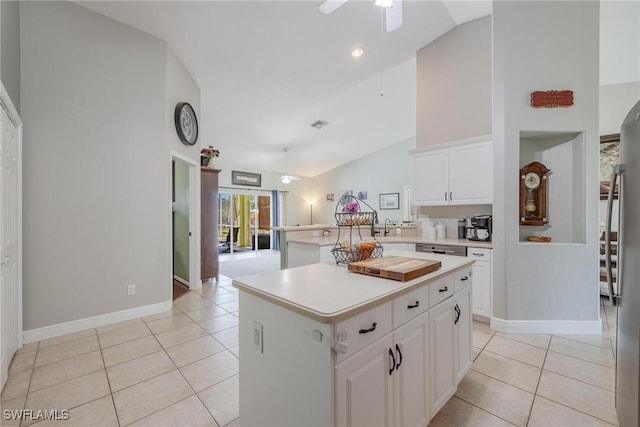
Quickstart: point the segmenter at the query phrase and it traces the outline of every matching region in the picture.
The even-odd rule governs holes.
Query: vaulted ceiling
[[[375,6],[372,0],[351,0],[327,16],[317,9],[321,1],[265,1],[85,1],[76,3],[167,41],[190,72],[201,89],[200,144],[218,147],[222,153],[217,165],[245,170],[284,172],[284,147],[289,148],[287,172],[305,176],[313,176],[391,144],[415,136],[415,52],[459,24],[491,14],[491,1],[403,0],[404,26],[391,33],[381,32],[381,8]],[[357,59],[350,56],[353,47],[363,47],[364,55]],[[329,124],[320,130],[309,126],[318,119]]]

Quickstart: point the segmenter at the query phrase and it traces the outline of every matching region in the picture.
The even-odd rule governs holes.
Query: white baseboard
[[[491,329],[504,333],[519,334],[600,334],[602,330],[601,320],[589,321],[538,320],[505,320],[500,318],[492,317],[490,323]]]
[[[172,299],[164,302],[120,311],[62,323],[25,331],[23,333],[23,342],[25,344],[59,336],[84,330],[103,326],[111,324],[164,312],[172,308],[173,303]]]

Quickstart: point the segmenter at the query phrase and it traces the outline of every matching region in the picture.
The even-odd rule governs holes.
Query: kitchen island
[[[404,283],[350,272],[345,267],[326,262],[235,279],[232,284],[240,290],[240,417],[244,426],[358,425],[404,425],[426,426],[429,421],[455,392],[457,385],[471,365],[471,258],[408,252],[397,252],[390,255],[441,261],[442,265],[439,270]]]

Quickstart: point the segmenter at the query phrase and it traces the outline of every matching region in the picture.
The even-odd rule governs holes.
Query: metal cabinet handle
[[[388,349],[390,358],[391,366],[389,369],[389,375],[392,375],[393,372],[396,367],[396,362],[392,349]]]
[[[368,329],[361,329],[359,330],[359,334],[364,334],[369,333],[375,331],[375,330],[377,326],[377,322],[374,322],[370,328]]]
[[[439,292],[446,292],[448,291],[448,287],[446,286],[443,288],[439,289]]]
[[[396,365],[395,364],[395,368],[397,371],[402,362],[402,353],[400,349],[398,344],[396,344],[395,348],[398,355],[399,359]]]
[[[454,323],[455,324],[457,324],[460,318],[461,314],[461,310],[457,302],[454,308],[455,313],[456,311],[456,317]]]
[[[468,276],[465,276],[460,279],[462,281],[467,281],[469,279]]]
[[[407,309],[411,309],[419,307],[419,301],[416,301],[415,304],[411,305],[407,305]]]
[[[447,201],[447,192],[444,193],[445,197],[445,201]]]
[[[485,255],[486,254],[480,253],[471,253],[475,256],[481,257]]]
[[[449,192],[449,201],[452,201],[452,192]]]

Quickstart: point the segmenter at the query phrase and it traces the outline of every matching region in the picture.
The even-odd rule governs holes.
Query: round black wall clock
[[[196,143],[198,136],[198,125],[196,115],[191,105],[185,102],[181,102],[176,105],[174,116],[174,120],[177,133],[180,140],[187,145],[193,145]]]

